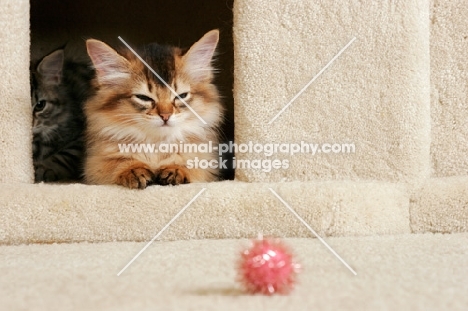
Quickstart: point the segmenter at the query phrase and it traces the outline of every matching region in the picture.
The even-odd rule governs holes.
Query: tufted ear
[[[219,30],[211,30],[203,36],[200,40],[193,44],[186,54],[183,57],[184,64],[184,68],[188,75],[192,78],[198,81],[203,81],[207,80],[211,78],[213,69],[211,65],[212,59],[217,45],[219,40]]]
[[[43,58],[37,67],[37,71],[41,76],[44,83],[51,85],[56,85],[60,84],[62,75],[63,64],[64,60],[64,53],[62,48],[51,53]]]
[[[117,85],[127,80],[130,76],[129,68],[130,64],[128,60],[119,54],[112,48],[103,42],[95,39],[90,39],[86,41],[87,52],[90,57],[96,72],[96,74],[99,84],[108,85]]]

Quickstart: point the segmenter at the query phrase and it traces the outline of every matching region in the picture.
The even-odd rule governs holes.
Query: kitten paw
[[[191,183],[190,182],[188,169],[182,166],[176,165],[172,165],[168,166],[160,167],[156,173],[155,183],[162,185],[175,185]]]
[[[136,167],[127,170],[120,174],[117,179],[117,183],[131,189],[144,189],[151,184],[154,178],[154,174],[147,168],[141,167]]]
[[[48,168],[42,165],[37,165],[39,166],[35,166],[35,181],[36,183],[45,182],[54,182],[58,180],[58,177],[54,170]]]

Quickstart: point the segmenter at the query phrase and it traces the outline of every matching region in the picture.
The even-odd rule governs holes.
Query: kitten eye
[[[153,101],[153,99],[145,95],[139,94],[137,94],[134,96],[143,101]]]
[[[45,100],[41,100],[37,102],[34,108],[35,111],[42,111],[45,107],[47,103],[47,101]]]
[[[185,92],[185,93],[178,94],[178,97],[182,99],[185,99],[187,97],[188,93],[189,92]]]

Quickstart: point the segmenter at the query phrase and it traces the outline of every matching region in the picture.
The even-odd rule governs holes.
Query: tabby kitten
[[[85,177],[87,182],[93,184],[116,184],[131,188],[144,188],[151,184],[172,185],[195,182],[204,182],[217,180],[219,170],[212,168],[204,169],[187,167],[187,161],[195,158],[208,160],[217,159],[216,154],[199,152],[183,153],[123,153],[119,151],[118,144],[150,144],[167,143],[204,144],[210,141],[216,146],[218,142],[218,130],[222,117],[222,109],[217,89],[212,83],[213,75],[212,60],[219,38],[219,30],[212,30],[206,34],[185,53],[180,48],[155,44],[150,44],[135,52],[179,95],[177,97],[131,52],[126,49],[119,53],[101,41],[91,39],[87,41],[87,50],[96,71],[95,85],[97,89],[95,96],[88,100],[85,106],[85,114],[87,118],[87,156],[85,166]],[[190,106],[206,123],[205,125],[185,104]]]
[[[31,73],[31,81],[33,116],[33,160],[36,182],[78,181],[82,178],[83,172],[82,168],[84,148],[84,116],[82,108],[84,102],[91,94],[91,81],[94,75],[92,68],[87,64],[64,59],[64,49],[59,49],[44,57]]]

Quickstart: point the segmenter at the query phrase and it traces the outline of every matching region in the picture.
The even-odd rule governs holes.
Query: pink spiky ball
[[[241,253],[241,258],[239,262],[239,279],[248,292],[269,295],[277,293],[284,294],[290,292],[294,285],[296,280],[296,276],[300,269],[300,265],[294,262],[290,251],[282,242],[277,239],[266,239],[260,238],[251,242],[252,246]]]

